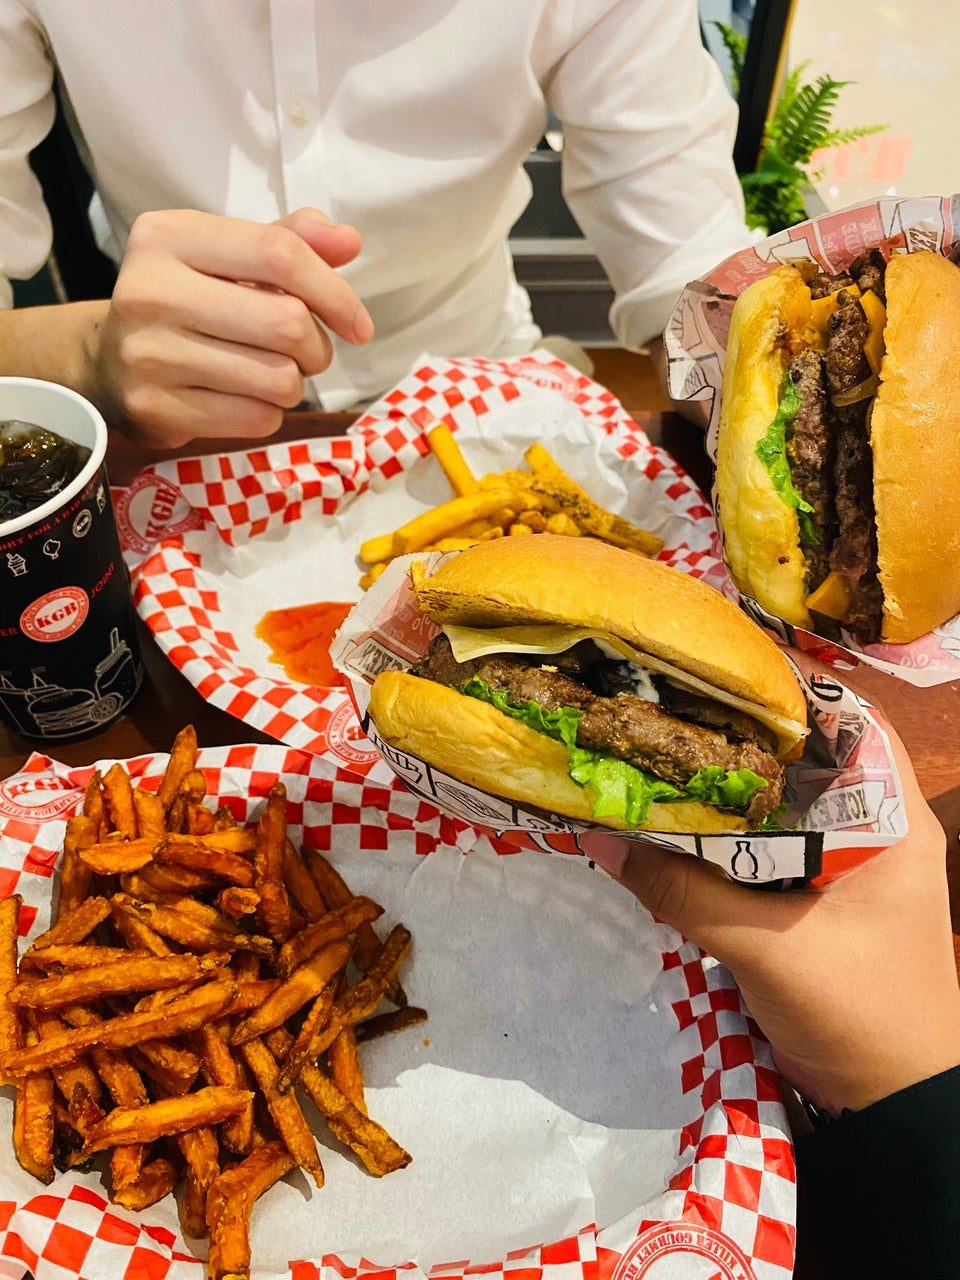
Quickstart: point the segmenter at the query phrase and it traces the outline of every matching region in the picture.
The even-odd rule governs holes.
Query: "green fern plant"
[[[773,114],[766,124],[761,161],[757,171],[741,176],[748,226],[773,233],[804,219],[806,215],[803,194],[810,181],[818,175],[810,172],[809,164],[814,152],[842,145],[883,131],[888,126],[879,124],[840,129],[831,128],[833,114],[841,92],[850,82],[823,75],[812,81],[804,80],[809,62],[803,62],[793,69],[786,78]],[[734,84],[738,90],[746,51],[746,38],[725,24],[715,23],[730,57]]]

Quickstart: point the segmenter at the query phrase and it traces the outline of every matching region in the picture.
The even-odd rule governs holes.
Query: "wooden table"
[[[955,951],[960,958],[960,684],[919,691],[870,669],[862,669],[862,685],[883,708],[904,741],[912,757],[922,790],[946,830]],[[264,742],[271,739],[208,704],[160,652],[145,628],[140,628],[147,679],[128,716],[84,741],[50,747],[51,754],[67,763],[85,763],[97,758],[126,758],[146,751],[166,750],[179,727],[193,722],[202,745],[214,746],[246,741]],[[651,438],[672,453],[705,489],[711,481],[701,433],[668,410],[648,361],[623,353],[595,353],[598,377],[614,389],[633,414],[641,419]],[[350,415],[289,414],[280,438],[292,439],[342,434],[351,419]],[[821,1280],[830,1273],[815,1243],[816,1226],[802,1220],[796,1280]],[[119,436],[111,444],[108,460],[112,482],[126,484],[143,464],[143,457]],[[43,749],[0,725],[0,779],[16,771],[32,749]],[[182,452],[213,452],[243,445],[239,440]]]

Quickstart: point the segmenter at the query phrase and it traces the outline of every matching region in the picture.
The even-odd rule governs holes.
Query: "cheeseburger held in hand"
[[[480,543],[444,563],[434,575],[414,584],[421,609],[441,628],[425,657],[410,671],[381,673],[373,684],[369,712],[381,738],[486,793],[561,815],[619,828],[704,833],[769,827],[782,802],[784,761],[800,755],[807,732],[805,698],[790,666],[776,645],[721,593],[674,569],[596,540],[545,535]]]
[[[717,488],[728,566],[739,589],[786,622],[834,636],[841,626],[862,642],[906,643],[960,612],[960,398],[955,355],[960,323],[960,271],[950,260],[930,251],[895,255],[888,264],[875,249],[854,262],[847,273],[829,278],[809,263],[779,268],[740,295],[733,310],[724,375],[717,463]]]

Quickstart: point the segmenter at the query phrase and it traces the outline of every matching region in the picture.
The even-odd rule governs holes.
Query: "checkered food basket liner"
[[[689,284],[679,300],[665,333],[671,392],[675,399],[702,402],[709,410],[708,451],[716,459],[723,371],[729,325],[736,297],[754,282],[784,264],[813,259],[830,275],[844,271],[864,250],[878,246],[887,255],[924,250],[946,253],[960,240],[960,195],[942,197],[890,198],[867,202],[806,220],[729,257],[703,279]],[[908,645],[861,645],[846,632],[843,647],[768,614],[753,598],[741,597],[742,606],[781,642],[801,649],[836,667],[861,661],[916,686],[929,686],[960,679],[960,614]]]
[[[374,766],[378,755],[362,737],[345,689],[311,687],[288,680],[254,632],[265,611],[318,600],[354,601],[359,597],[357,553],[362,542],[451,497],[450,488],[426,445],[426,432],[440,420],[450,425],[476,473],[521,467],[524,449],[541,440],[597,499],[664,538],[663,559],[720,587],[725,581],[712,515],[701,493],[670,456],[656,448],[610,393],[555,359],[536,355],[508,361],[426,359],[340,438],[271,445],[238,453],[168,462],[143,472],[117,500],[118,525],[132,567],[136,605],[166,654],[208,701],[291,746],[330,754],[361,772]]]
[[[907,824],[899,777],[882,721],[875,709],[801,652],[790,659],[803,685],[812,730],[801,759],[786,767],[785,812],[778,820],[786,831],[712,836],[635,832],[639,837],[715,862],[729,877],[749,883],[808,881],[824,884],[893,845],[906,833]],[[411,790],[461,820],[482,824],[529,847],[575,848],[582,824],[479,791],[381,739],[368,712],[371,685],[383,670],[409,670],[425,653],[438,628],[420,611],[410,577],[410,566],[418,561],[428,574],[450,557],[435,553],[396,560],[348,616],[331,652],[336,664],[350,679],[365,732],[380,749],[386,762]]]
[[[387,927],[400,918],[411,928],[415,944],[403,978],[411,999],[431,1011],[427,1026],[364,1046],[369,1109],[412,1152],[412,1165],[382,1180],[371,1179],[321,1132],[326,1185],[319,1193],[295,1174],[273,1188],[254,1207],[252,1245],[256,1280],[348,1280],[365,1275],[450,1280],[481,1273],[512,1280],[632,1280],[669,1253],[671,1277],[700,1277],[705,1256],[743,1280],[788,1280],[794,1261],[795,1169],[779,1084],[766,1043],[743,1009],[730,975],[641,910],[631,896],[582,859],[523,852],[498,857],[488,839],[442,817],[402,788],[381,786],[318,757],[281,747],[237,746],[200,753],[210,799],[249,821],[278,776],[288,787],[292,837],[327,851],[353,888],[383,902]],[[195,1242],[183,1241],[171,1197],[138,1216],[108,1204],[101,1172],[62,1174],[47,1188],[18,1168],[8,1147],[0,1168],[0,1276],[41,1280],[203,1280]],[[25,944],[47,927],[57,890],[57,861],[66,818],[77,806],[92,768],[69,768],[35,754],[20,773],[0,784],[0,892],[23,895]],[[167,757],[151,756],[127,762],[134,779],[155,788]],[[12,1105],[9,1089],[0,1096],[0,1131],[9,1145]]]

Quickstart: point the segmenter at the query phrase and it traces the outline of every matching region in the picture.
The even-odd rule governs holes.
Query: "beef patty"
[[[457,663],[445,634],[435,638],[426,657],[410,673],[460,690],[474,676],[514,702],[534,701],[551,711],[567,706],[582,711],[577,734],[577,746],[619,758],[680,787],[701,769],[713,764],[727,770],[748,768],[767,781],[767,787],[756,792],[747,811],[748,820],[757,823],[780,806],[783,787],[783,770],[773,755],[756,741],[764,732],[758,725],[753,740],[731,741],[724,732],[678,718],[652,702],[623,691],[612,696],[597,695],[584,681],[560,670],[554,657],[526,659],[518,656],[496,655]],[[596,681],[601,662],[580,664],[581,672]],[[753,724],[747,716],[738,719]]]

